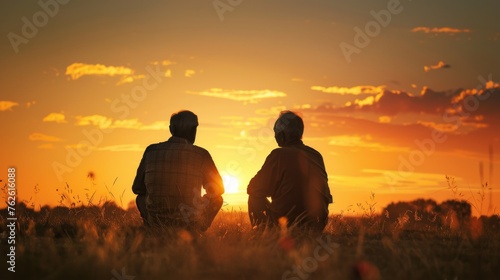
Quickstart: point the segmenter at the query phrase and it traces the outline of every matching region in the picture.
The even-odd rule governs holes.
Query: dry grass
[[[114,201],[100,198],[96,203],[94,194],[88,194],[82,199],[67,185],[60,193],[61,206],[53,208],[38,206],[36,212],[34,200],[29,200],[17,205],[16,274],[8,272],[5,265],[0,272],[0,279],[111,279],[115,280],[166,279],[385,279],[497,279],[500,272],[500,218],[498,214],[489,217],[469,218],[471,206],[482,210],[485,189],[480,190],[472,205],[465,201],[451,200],[438,205],[432,200],[418,200],[408,203],[389,204],[380,216],[375,213],[375,194],[371,194],[368,201],[357,204],[357,210],[347,209],[344,214],[331,216],[323,234],[319,236],[284,228],[251,229],[247,213],[223,207],[208,231],[200,235],[181,230],[167,230],[159,236],[150,234],[142,228],[142,221],[136,208],[122,209],[122,201],[109,192]],[[0,237],[2,252],[6,252],[6,209],[0,209]],[[452,177],[446,177],[454,198],[464,198]]]
[[[316,237],[303,233],[291,233],[282,229],[252,230],[245,212],[221,210],[209,231],[201,235],[194,235],[184,231],[166,231],[160,238],[147,235],[141,226],[141,221],[136,209],[125,211],[113,203],[106,203],[100,206],[68,208],[44,208],[36,212],[18,207],[19,222],[17,250],[16,279],[243,279],[356,279],[360,273],[367,279],[404,279],[495,279],[500,272],[500,238],[498,216],[468,221],[459,228],[450,229],[436,224],[433,228],[419,226],[419,220],[409,219],[404,226],[392,223],[384,216],[375,216],[367,209],[369,215],[362,218],[332,216],[323,236]],[[0,273],[2,279],[13,276],[4,269]],[[325,243],[330,243],[330,251],[321,246],[318,237]],[[299,266],[300,273],[292,271]]]

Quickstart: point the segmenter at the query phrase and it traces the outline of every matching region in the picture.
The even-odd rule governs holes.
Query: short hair
[[[190,111],[185,110],[177,112],[171,115],[170,122],[170,130],[174,136],[184,136],[198,126],[198,120],[197,115]]]
[[[290,111],[286,110],[281,112],[274,126],[274,130],[275,134],[282,132],[285,134],[288,140],[298,140],[302,139],[302,137],[304,130],[304,124],[302,119],[297,113]]]

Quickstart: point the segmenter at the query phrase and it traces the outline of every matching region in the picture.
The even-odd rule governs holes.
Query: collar
[[[302,140],[298,139],[299,140],[293,140],[289,142],[286,143],[283,147],[297,146],[304,145]]]
[[[166,141],[176,143],[191,144],[189,141],[184,138],[173,136],[172,136]]]

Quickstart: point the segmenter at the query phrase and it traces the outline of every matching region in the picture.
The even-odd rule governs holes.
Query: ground
[[[322,236],[283,228],[267,229],[254,229],[250,226],[247,213],[225,209],[220,212],[210,228],[204,234],[194,234],[183,230],[165,231],[160,238],[146,233],[141,225],[141,220],[136,209],[123,210],[112,203],[106,203],[101,206],[44,208],[35,212],[27,208],[18,207],[18,222],[16,230],[16,273],[9,272],[4,261],[0,273],[1,279],[114,279],[118,280],[161,279],[436,279],[496,279],[500,272],[500,238],[498,216],[469,219],[452,228],[434,221],[423,222],[399,219],[395,222],[386,216],[366,215],[360,217],[332,216]],[[6,243],[8,232],[5,211],[1,211],[2,252],[7,252]]]

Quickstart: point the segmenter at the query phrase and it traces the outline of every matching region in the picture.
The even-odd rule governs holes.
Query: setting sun
[[[235,177],[227,174],[222,176],[224,187],[225,189],[225,193],[231,194],[238,193],[239,183],[238,179]]]

